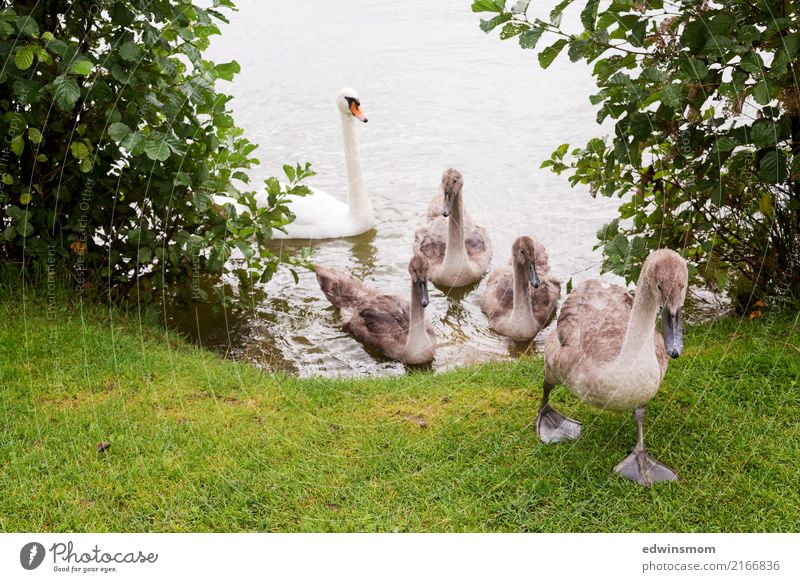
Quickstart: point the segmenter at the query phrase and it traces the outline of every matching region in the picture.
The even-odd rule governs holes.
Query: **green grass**
[[[583,438],[575,444],[544,446],[535,437],[533,423],[540,394],[542,363],[538,357],[511,363],[479,365],[444,374],[413,373],[402,378],[347,381],[267,375],[248,365],[233,363],[190,346],[146,319],[59,297],[49,319],[46,298],[29,294],[25,300],[0,291],[0,423],[0,531],[797,531],[800,517],[798,460],[800,456],[800,331],[794,315],[768,313],[755,321],[732,320],[687,328],[685,357],[671,363],[664,385],[651,405],[646,424],[651,454],[679,471],[681,481],[645,489],[611,473],[633,445],[636,433],[630,415],[598,411],[583,404],[561,387],[553,393],[555,406],[583,423]],[[101,440],[113,443],[104,454],[95,449]]]

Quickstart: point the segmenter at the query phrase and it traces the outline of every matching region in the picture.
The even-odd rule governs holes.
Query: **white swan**
[[[347,204],[320,190],[311,188],[311,193],[305,196],[292,196],[287,207],[297,218],[285,227],[286,233],[274,229],[273,236],[277,239],[325,239],[355,236],[371,230],[375,225],[374,211],[364,186],[358,138],[356,132],[356,120],[364,123],[368,121],[361,109],[361,105],[357,92],[350,88],[342,88],[335,100],[341,116],[349,192]],[[268,193],[261,191],[255,197],[258,208],[269,207]],[[214,196],[214,201],[218,204],[233,203],[231,197],[221,196]],[[247,210],[244,206],[234,203],[239,213]]]

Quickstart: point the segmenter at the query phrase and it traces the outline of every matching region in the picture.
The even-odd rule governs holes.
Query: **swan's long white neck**
[[[349,211],[352,218],[359,220],[372,220],[373,214],[373,208],[365,190],[362,169],[359,143],[355,125],[355,118],[349,113],[342,113],[342,126],[349,191]]]
[[[420,302],[419,286],[412,281],[411,292],[411,300],[409,326],[409,330],[406,345],[406,352],[410,354],[415,354],[423,350],[429,346],[430,340],[427,333],[424,310]]]
[[[638,282],[633,307],[630,313],[627,329],[622,348],[615,361],[622,364],[633,361],[644,353],[652,352],[653,357],[655,357],[654,335],[659,306],[653,295],[650,286],[650,281],[643,272]]]
[[[445,256],[443,260],[443,264],[451,266],[458,267],[467,261],[467,255],[464,237],[464,233],[462,197],[461,193],[458,193],[453,200],[451,213],[448,224],[448,241],[445,250]]]

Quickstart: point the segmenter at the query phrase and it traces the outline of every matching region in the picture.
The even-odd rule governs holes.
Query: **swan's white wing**
[[[302,227],[313,225],[321,225],[347,213],[349,208],[347,204],[336,199],[322,190],[311,189],[311,193],[305,196],[292,196],[287,207],[295,214],[296,218],[289,226]]]

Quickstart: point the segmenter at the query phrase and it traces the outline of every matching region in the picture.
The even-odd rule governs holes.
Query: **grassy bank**
[[[417,373],[396,379],[345,381],[272,376],[199,350],[136,316],[59,298],[50,307],[43,296],[0,293],[0,421],[0,530],[242,531],[797,531],[800,515],[798,459],[800,454],[800,331],[794,315],[768,313],[755,321],[732,320],[688,328],[685,356],[673,363],[647,418],[648,443],[654,456],[677,469],[681,482],[643,489],[610,472],[634,444],[635,430],[628,414],[596,412],[560,388],[553,400],[562,411],[584,422],[583,438],[575,445],[542,446],[534,436],[533,421],[541,387],[541,358],[506,364],[481,365],[439,375]],[[103,440],[112,445],[100,454],[95,446]]]

